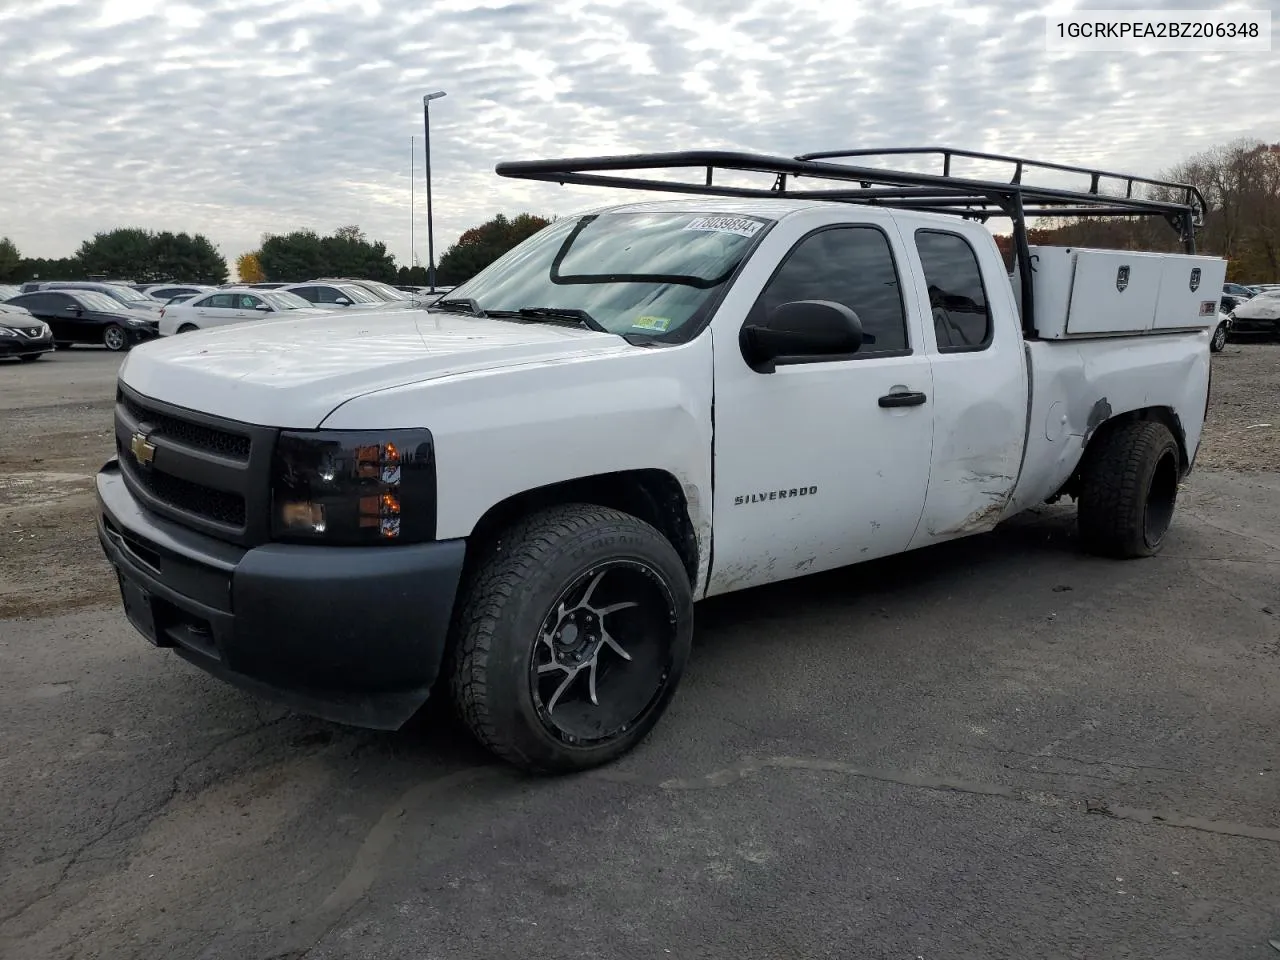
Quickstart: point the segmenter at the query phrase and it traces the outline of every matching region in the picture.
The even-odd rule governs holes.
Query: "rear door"
[[[195,305],[195,310],[199,318],[198,323],[202,328],[222,325],[231,322],[235,322],[237,312],[235,296],[231,294],[221,293],[211,295],[200,300]]]
[[[1026,365],[1020,326],[1004,264],[984,228],[961,221],[943,223],[917,216],[902,216],[897,221],[917,283],[913,287],[927,316],[926,347],[931,359],[935,412],[935,431],[928,493],[921,522],[911,542],[912,548],[991,529],[1001,518],[1016,485],[1024,447],[1028,412]]]
[[[779,222],[769,240],[791,245],[743,319],[747,323],[786,302],[817,299],[842,303],[858,313],[866,337],[854,358],[780,366],[771,374],[756,373],[744,360],[739,344],[740,324],[716,322],[714,349],[714,537],[709,594],[721,593],[896,553],[908,548],[926,500],[935,406],[919,303],[904,290],[911,273],[902,270],[902,243],[887,216],[860,218],[807,230],[802,223]]]

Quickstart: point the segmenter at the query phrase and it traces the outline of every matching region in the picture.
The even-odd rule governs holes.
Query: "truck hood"
[[[577,328],[393,308],[388,311],[315,315],[263,324],[237,324],[164,338],[134,347],[120,369],[120,381],[145,396],[206,413],[260,425],[305,429],[317,427],[339,404],[377,390],[458,375],[534,363],[560,362],[641,350],[616,336]]]

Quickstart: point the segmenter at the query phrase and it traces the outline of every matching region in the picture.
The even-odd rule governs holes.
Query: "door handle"
[[[915,406],[924,404],[927,400],[927,396],[922,392],[912,391],[888,393],[878,399],[878,405],[883,408]]]

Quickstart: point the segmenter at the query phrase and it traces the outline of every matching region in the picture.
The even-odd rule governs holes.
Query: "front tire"
[[[1213,334],[1210,343],[1210,350],[1213,352],[1220,352],[1224,349],[1227,342],[1227,331],[1225,322],[1218,325]]]
[[[123,328],[115,324],[111,324],[103,331],[103,343],[106,348],[113,352],[120,352],[127,349],[129,340],[128,335]]]
[[[19,357],[19,360],[24,363],[30,363],[38,360],[42,358],[43,354],[31,354],[29,355],[24,355]]]
[[[593,768],[622,756],[642,740],[655,725],[675,692],[688,658],[692,635],[693,605],[688,575],[675,549],[656,529],[631,515],[586,503],[543,510],[514,525],[500,537],[468,583],[453,629],[450,674],[452,696],[461,717],[479,741],[504,760],[532,772],[568,772]]]
[[[1176,441],[1166,426],[1158,421],[1134,421],[1120,423],[1098,438],[1086,453],[1079,500],[1078,529],[1086,549],[1098,555],[1122,559],[1151,556],[1158,552],[1172,521],[1180,476],[1180,452]]]

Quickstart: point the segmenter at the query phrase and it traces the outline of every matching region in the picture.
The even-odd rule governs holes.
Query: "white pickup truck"
[[[1108,557],[1141,557],[1159,550],[1201,437],[1223,260],[1193,256],[1198,195],[1179,184],[1158,185],[1166,200],[1135,199],[1134,177],[1120,196],[1101,192],[1097,170],[1087,191],[1025,186],[1018,169],[1012,182],[958,178],[948,168],[965,153],[945,150],[942,175],[892,171],[823,159],[701,152],[499,165],[503,176],[692,193],[559,219],[429,309],[277,321],[204,331],[135,348],[120,369],[115,412],[117,454],[97,476],[100,542],[119,576],[126,615],[146,638],[233,683],[334,721],[396,729],[436,690],[452,698],[476,737],[503,758],[534,771],[580,770],[618,757],[644,737],[667,706],[688,660],[696,600],[986,532],[1006,517],[1066,495],[1078,500],[1082,545]],[[1026,216],[1164,216],[1180,230],[1190,252],[1176,255],[1027,247]],[[986,216],[1010,216],[1018,253],[1013,280],[985,224]],[[693,183],[617,174],[642,168],[699,170]],[[776,179],[767,187],[723,184],[762,172]]]

